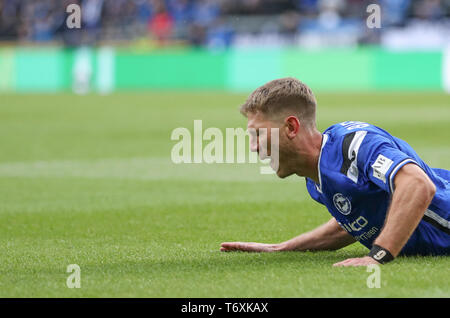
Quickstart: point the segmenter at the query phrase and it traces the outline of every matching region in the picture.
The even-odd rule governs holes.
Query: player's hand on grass
[[[372,258],[373,257],[368,256],[364,256],[366,257],[358,258],[352,258],[345,260],[341,262],[336,263],[332,266],[367,266],[371,264],[375,264],[379,265],[381,264]]]
[[[250,242],[225,242],[221,244],[221,246],[220,251],[227,252],[234,251],[257,252],[274,252],[279,250],[279,245],[277,244],[269,244]]]

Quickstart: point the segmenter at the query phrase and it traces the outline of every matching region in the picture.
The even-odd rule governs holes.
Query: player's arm
[[[274,244],[270,244],[247,242],[226,242],[221,244],[221,251],[237,251],[260,252],[291,251],[305,251],[309,250],[313,251],[324,250],[337,250],[355,242],[355,239],[339,226],[336,220],[332,217],[328,222],[309,232],[300,235],[282,243]]]
[[[434,196],[436,189],[434,184],[420,167],[413,163],[407,163],[399,169],[393,180],[394,180],[395,191],[393,191],[391,203],[388,212],[383,229],[375,241],[370,254],[374,256],[368,256],[361,258],[351,258],[335,264],[333,266],[365,266],[379,262],[383,263],[397,256],[412,234],[418,225],[426,210]],[[391,258],[388,253],[392,254]]]
[[[394,179],[395,190],[393,193],[392,199],[384,227],[374,243],[389,251],[394,257],[397,256],[410,237],[424,215],[427,208],[430,204],[436,191],[436,187],[427,175],[420,167],[413,163],[408,163],[401,168],[397,173]]]

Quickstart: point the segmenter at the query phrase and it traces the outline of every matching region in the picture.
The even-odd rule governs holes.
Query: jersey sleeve
[[[368,179],[387,192],[392,194],[394,190],[394,178],[401,167],[408,163],[414,163],[418,165],[414,158],[399,149],[397,145],[392,141],[384,136],[373,133],[367,133],[364,138],[360,146],[357,159],[358,163],[357,162],[358,167]]]

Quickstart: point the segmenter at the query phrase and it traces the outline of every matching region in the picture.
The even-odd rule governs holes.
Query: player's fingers
[[[344,266],[342,265],[348,260],[344,260],[346,261],[343,261],[333,264],[334,267]]]
[[[221,246],[224,247],[229,248],[227,247],[232,247],[238,242],[225,242],[221,243]]]
[[[338,266],[342,266],[349,267],[351,266],[353,267],[360,266],[366,266],[367,264],[365,260],[360,258],[351,258],[353,259],[349,259],[343,262],[340,263],[342,264]]]
[[[363,262],[355,262],[350,265],[349,266],[357,267],[361,266],[365,266],[369,265]]]
[[[233,250],[234,246],[234,243],[228,242],[223,242],[225,243],[221,243],[221,249],[219,250],[224,251],[228,251]]]
[[[225,242],[221,244],[221,250],[226,251],[240,251],[253,252],[262,251],[259,243],[236,242],[235,242]]]
[[[353,266],[353,267],[357,266],[361,266],[362,264],[361,260],[357,259],[353,260],[353,261],[348,263],[347,266]]]
[[[347,266],[355,259],[348,259],[343,261],[333,264],[335,265],[332,265],[337,267],[340,266]]]
[[[270,246],[272,246],[270,244],[258,243],[252,242],[248,242],[250,243],[241,243],[241,247],[240,245],[241,250],[249,252],[268,252],[272,251]]]
[[[371,264],[376,264],[378,263],[371,258],[369,257],[363,257],[365,258],[360,258],[356,259],[356,261],[352,263],[352,266],[369,266]]]
[[[243,247],[245,243],[237,242],[225,242],[221,244],[221,250],[228,251],[243,250]]]
[[[255,249],[253,245],[253,243],[246,243],[238,242],[236,248],[239,250],[249,252],[255,251]]]
[[[345,263],[344,266],[360,266],[361,264],[361,259],[357,258],[352,258],[354,259],[350,259],[349,262]]]

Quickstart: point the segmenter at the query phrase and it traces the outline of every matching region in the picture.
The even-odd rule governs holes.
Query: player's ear
[[[290,116],[285,119],[286,129],[286,134],[289,139],[291,139],[295,137],[298,133],[300,128],[300,123],[297,117],[295,116]]]

